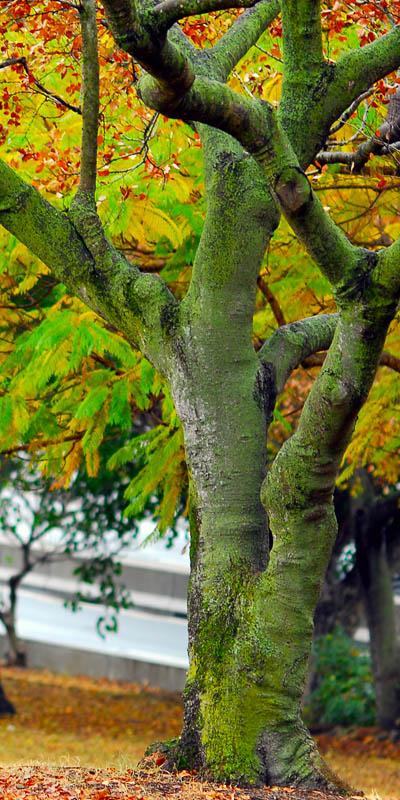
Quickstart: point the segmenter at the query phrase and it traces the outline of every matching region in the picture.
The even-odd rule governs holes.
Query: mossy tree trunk
[[[145,67],[139,90],[147,106],[196,126],[204,145],[207,192],[207,216],[186,298],[180,303],[156,275],[143,275],[108,242],[96,213],[95,182],[98,69],[91,69],[94,28],[83,24],[83,123],[81,185],[69,214],[60,214],[0,162],[0,221],[48,264],[58,279],[116,327],[149,358],[168,380],[183,427],[191,488],[191,574],[189,603],[190,665],[185,697],[185,724],[180,741],[169,758],[199,766],[212,777],[250,784],[286,784],[310,787],[338,787],[301,720],[301,705],[311,644],[315,606],[337,531],[332,499],[336,474],[359,412],[373,380],[388,327],[400,296],[400,243],[379,254],[353,246],[325,212],[304,172],[320,148],[330,126],[366,88],[399,66],[399,29],[365,48],[348,52],[335,66],[323,58],[319,1],[261,2],[240,18],[214,48],[198,52],[174,25],[177,20],[215,6],[195,0],[138,5],[127,0],[103,0],[107,19],[117,43]],[[279,329],[256,354],[252,341],[252,322],[258,273],[269,240],[278,222],[280,210],[333,287],[339,314],[299,321]],[[232,71],[283,6],[284,77],[279,114],[270,104],[235,92],[225,83]],[[329,354],[305,405],[296,434],[284,445],[266,477],[266,434],[276,398],[291,371],[309,354],[330,347]],[[83,0],[79,13],[95,22],[95,2]]]

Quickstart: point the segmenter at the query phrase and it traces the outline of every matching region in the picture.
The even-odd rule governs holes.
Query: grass
[[[121,775],[135,766],[146,748],[152,742],[173,737],[179,733],[182,719],[181,701],[177,695],[131,684],[85,678],[55,675],[46,671],[3,669],[2,678],[7,694],[17,707],[18,716],[0,719],[0,765],[4,767],[26,767],[30,765],[53,767],[117,769]],[[321,737],[320,743],[327,760],[337,773],[358,789],[362,789],[370,800],[400,800],[400,746],[379,738],[374,731],[366,729],[335,737],[327,736]]]
[[[175,736],[179,733],[182,719],[181,703],[177,695],[135,685],[87,678],[55,675],[46,671],[3,669],[2,680],[7,694],[17,708],[17,716],[0,719],[0,765],[19,765],[48,763],[54,765],[76,765],[92,767],[116,766],[122,768],[136,764],[150,743]]]

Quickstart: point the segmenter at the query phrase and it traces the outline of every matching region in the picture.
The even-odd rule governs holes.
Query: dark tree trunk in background
[[[400,564],[400,512],[397,492],[385,497],[379,495],[367,476],[363,473],[364,491],[362,497],[352,496],[348,490],[335,493],[335,505],[339,526],[338,535],[327,572],[315,616],[315,638],[326,635],[339,625],[351,636],[364,620],[369,630],[373,675],[376,694],[377,720],[382,727],[392,729],[400,727],[400,621],[395,602],[393,584],[393,576]],[[350,544],[355,545],[355,560],[345,575],[340,576],[346,569],[343,559],[344,548]],[[317,686],[318,678],[312,667],[306,696]]]
[[[367,622],[369,630],[372,662],[376,695],[377,720],[380,726],[387,729],[400,729],[400,640],[393,587],[393,573],[390,561],[386,525],[390,517],[390,501],[376,502],[372,508],[357,511],[355,522],[356,558]]]
[[[8,699],[2,686],[0,683],[0,716],[14,715],[16,712],[15,708],[12,703]]]
[[[322,588],[314,619],[314,632],[315,638],[328,634],[337,626],[341,626],[348,635],[352,636],[361,622],[363,609],[359,578],[355,561],[346,568],[342,562],[343,552],[346,546],[354,544],[353,533],[353,499],[347,490],[340,491],[336,490],[334,498],[336,515],[338,522],[338,535],[333,550],[332,555]]]

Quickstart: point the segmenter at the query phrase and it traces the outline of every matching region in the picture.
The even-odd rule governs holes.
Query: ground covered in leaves
[[[39,671],[3,670],[2,679],[7,693],[18,709],[18,716],[0,719],[0,800],[157,800],[174,797],[178,800],[317,800],[327,800],[329,795],[280,789],[242,790],[202,783],[192,774],[169,775],[154,759],[147,762],[146,769],[133,770],[147,745],[156,740],[171,738],[179,733],[182,715],[181,701],[177,695],[133,685],[101,680],[61,676]],[[351,731],[319,736],[319,743],[329,764],[350,784],[364,791],[370,800],[400,800],[400,746],[374,729],[358,729]]]
[[[159,769],[117,772],[112,770],[92,770],[75,767],[53,769],[40,767],[22,767],[15,770],[3,770],[0,774],[0,789],[2,800],[36,800],[50,798],[56,800],[160,800],[164,798],[178,800],[344,800],[336,795],[279,788],[246,790],[208,783],[200,783],[195,776],[185,773],[171,775]],[[356,795],[354,800],[360,800],[360,796]]]

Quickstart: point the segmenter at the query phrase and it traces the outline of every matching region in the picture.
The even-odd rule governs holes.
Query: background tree
[[[388,330],[394,316],[400,288],[396,241],[381,252],[351,242],[329,216],[304,172],[323,150],[334,123],[352,115],[355,105],[375,83],[398,68],[399,27],[385,33],[394,16],[378,7],[369,43],[359,50],[351,31],[362,21],[359,11],[346,14],[338,3],[330,14],[332,28],[349,29],[342,52],[334,64],[323,50],[322,20],[327,15],[317,2],[282,4],[283,80],[279,110],[244,91],[224,83],[279,11],[279,3],[262,1],[232,23],[211,48],[196,49],[174,24],[183,16],[221,8],[220,4],[166,2],[153,8],[122,2],[105,3],[106,22],[119,45],[146,71],[140,80],[140,95],[147,105],[164,115],[189,121],[203,141],[207,196],[207,213],[186,294],[174,293],[153,274],[143,275],[106,237],[95,207],[97,122],[99,116],[98,69],[94,4],[86,1],[80,9],[83,48],[82,139],[79,187],[67,214],[61,214],[4,164],[0,169],[1,223],[47,264],[57,278],[140,349],[167,381],[183,426],[190,479],[192,543],[192,575],[190,597],[190,659],[184,732],[170,759],[184,759],[218,777],[248,782],[299,783],[308,786],[331,786],[334,782],[299,718],[312,632],[312,617],[336,532],[331,494],[359,411],[372,384]],[[266,247],[279,219],[279,209],[334,290],[339,315],[322,315],[281,327],[257,353],[252,344],[252,322],[258,279]],[[309,395],[295,433],[280,450],[259,498],[266,470],[265,436],[277,396],[292,370],[314,352],[329,348],[329,353]],[[165,466],[181,462],[182,443],[171,424],[163,450]],[[26,375],[11,355],[7,386],[14,394]],[[14,439],[27,436],[29,411],[23,424],[10,425]],[[267,568],[269,538],[264,509],[268,509],[274,543]],[[13,63],[33,84],[36,80],[28,65]],[[22,19],[30,4],[16,4]],[[389,110],[391,122],[396,110],[396,93]]]
[[[82,560],[75,564],[74,574],[82,583],[72,603],[74,608],[86,600],[104,607],[99,610],[98,631],[102,634],[103,629],[116,629],[118,610],[130,605],[129,594],[119,579],[122,568],[119,558],[122,551],[131,545],[138,532],[137,523],[123,515],[123,492],[130,480],[120,472],[118,482],[103,474],[94,479],[77,472],[68,490],[57,490],[29,469],[29,463],[26,459],[21,462],[7,461],[2,471],[3,483],[0,493],[0,525],[2,540],[15,548],[17,554],[14,563],[6,562],[8,574],[0,608],[0,620],[5,630],[8,646],[7,665],[26,666],[26,652],[24,644],[18,636],[17,611],[19,590],[26,577],[41,565],[83,556]],[[92,592],[87,585],[92,583]]]
[[[335,504],[339,530],[316,611],[314,636],[318,638],[332,632],[338,624],[351,636],[362,623],[366,624],[369,631],[376,698],[376,714],[378,723],[384,728],[398,730],[400,713],[398,685],[399,630],[394,595],[394,578],[399,572],[400,519],[399,494],[396,487],[381,486],[372,480],[366,469],[355,480],[352,489],[335,493]],[[315,673],[310,683],[315,687],[320,677]]]

